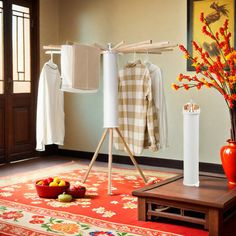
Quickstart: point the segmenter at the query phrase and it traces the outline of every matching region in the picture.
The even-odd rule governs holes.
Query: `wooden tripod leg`
[[[86,181],[92,167],[96,159],[102,144],[103,144],[103,143],[108,131],[108,127],[103,133],[99,143],[96,150],[90,163],[88,169],[84,178],[82,181],[83,184],[85,181]]]
[[[113,137],[113,129],[111,128],[109,128],[109,150],[108,165],[108,194],[111,195],[112,193],[111,189],[112,185],[111,177],[112,163],[112,153]]]
[[[120,128],[115,128],[115,129],[122,141],[132,161],[136,168],[139,172],[145,183],[147,183],[146,177],[144,175],[141,169],[137,163],[131,151],[130,150],[130,149],[127,144],[119,129]]]

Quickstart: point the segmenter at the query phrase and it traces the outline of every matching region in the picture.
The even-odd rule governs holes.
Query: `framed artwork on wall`
[[[202,11],[205,17],[210,25],[214,32],[218,30],[224,23],[225,19],[229,19],[229,31],[232,35],[231,40],[231,45],[234,46],[236,45],[235,28],[235,0],[187,0],[187,48],[191,55],[195,56],[192,49],[192,40],[196,41],[202,48],[208,52],[211,57],[215,57],[215,56],[219,55],[217,48],[213,40],[205,36],[202,32],[202,24],[200,21],[200,15]],[[195,71],[191,64],[191,61],[187,60],[187,71]]]

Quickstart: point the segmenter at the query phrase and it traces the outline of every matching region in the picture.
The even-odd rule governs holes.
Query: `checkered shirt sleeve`
[[[159,139],[158,128],[157,115],[152,96],[151,81],[150,75],[148,70],[144,64],[138,64],[127,66],[123,69],[119,71],[119,86],[118,90],[119,118],[119,128],[125,140],[133,154],[138,155],[143,151],[143,148],[150,148],[154,151],[158,151],[158,143]],[[116,132],[114,132],[114,145],[116,149],[121,150],[126,150],[121,140]]]

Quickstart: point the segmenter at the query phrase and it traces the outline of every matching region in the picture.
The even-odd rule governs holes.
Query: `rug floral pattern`
[[[151,222],[142,222],[137,220],[137,198],[132,195],[132,190],[145,186],[142,179],[135,170],[121,169],[113,168],[112,175],[112,195],[107,195],[107,168],[99,167],[95,167],[90,174],[85,186],[87,190],[85,198],[78,198],[69,203],[63,203],[56,200],[58,199],[46,199],[38,197],[34,184],[37,179],[50,176],[63,178],[72,184],[79,184],[85,173],[87,167],[74,162],[63,166],[63,164],[52,170],[47,169],[41,170],[37,173],[33,172],[20,176],[10,177],[6,181],[6,185],[2,179],[0,179],[0,235],[31,236],[65,235],[78,236],[132,236],[137,235],[150,236],[154,235],[159,236],[167,236],[188,235],[181,233],[181,230],[175,230],[175,226],[170,229],[167,224],[159,224]],[[148,178],[149,183],[158,182],[171,177],[175,176],[175,174],[150,171],[145,171],[145,174]],[[205,231],[197,230],[195,235],[204,235]],[[182,232],[186,231],[183,228]]]

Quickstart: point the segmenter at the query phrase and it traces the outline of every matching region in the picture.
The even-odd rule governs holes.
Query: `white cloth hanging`
[[[159,141],[160,149],[162,149],[168,147],[168,131],[167,112],[166,101],[164,91],[163,81],[161,69],[156,65],[153,64],[149,62],[146,62],[145,64],[149,70],[152,82],[152,92],[155,105],[157,109],[158,118],[159,122]]]
[[[98,48],[86,45],[74,44],[72,45],[62,45],[61,50],[61,65],[62,85],[61,89],[66,92],[79,93],[92,93],[97,92],[99,87],[100,59],[100,51]]]
[[[40,75],[38,89],[37,108],[36,131],[36,150],[41,151],[45,151],[45,145],[52,144],[63,145],[64,141],[65,128],[64,121],[64,98],[63,91],[60,90],[61,80],[59,71],[57,66],[51,60],[44,64]]]

